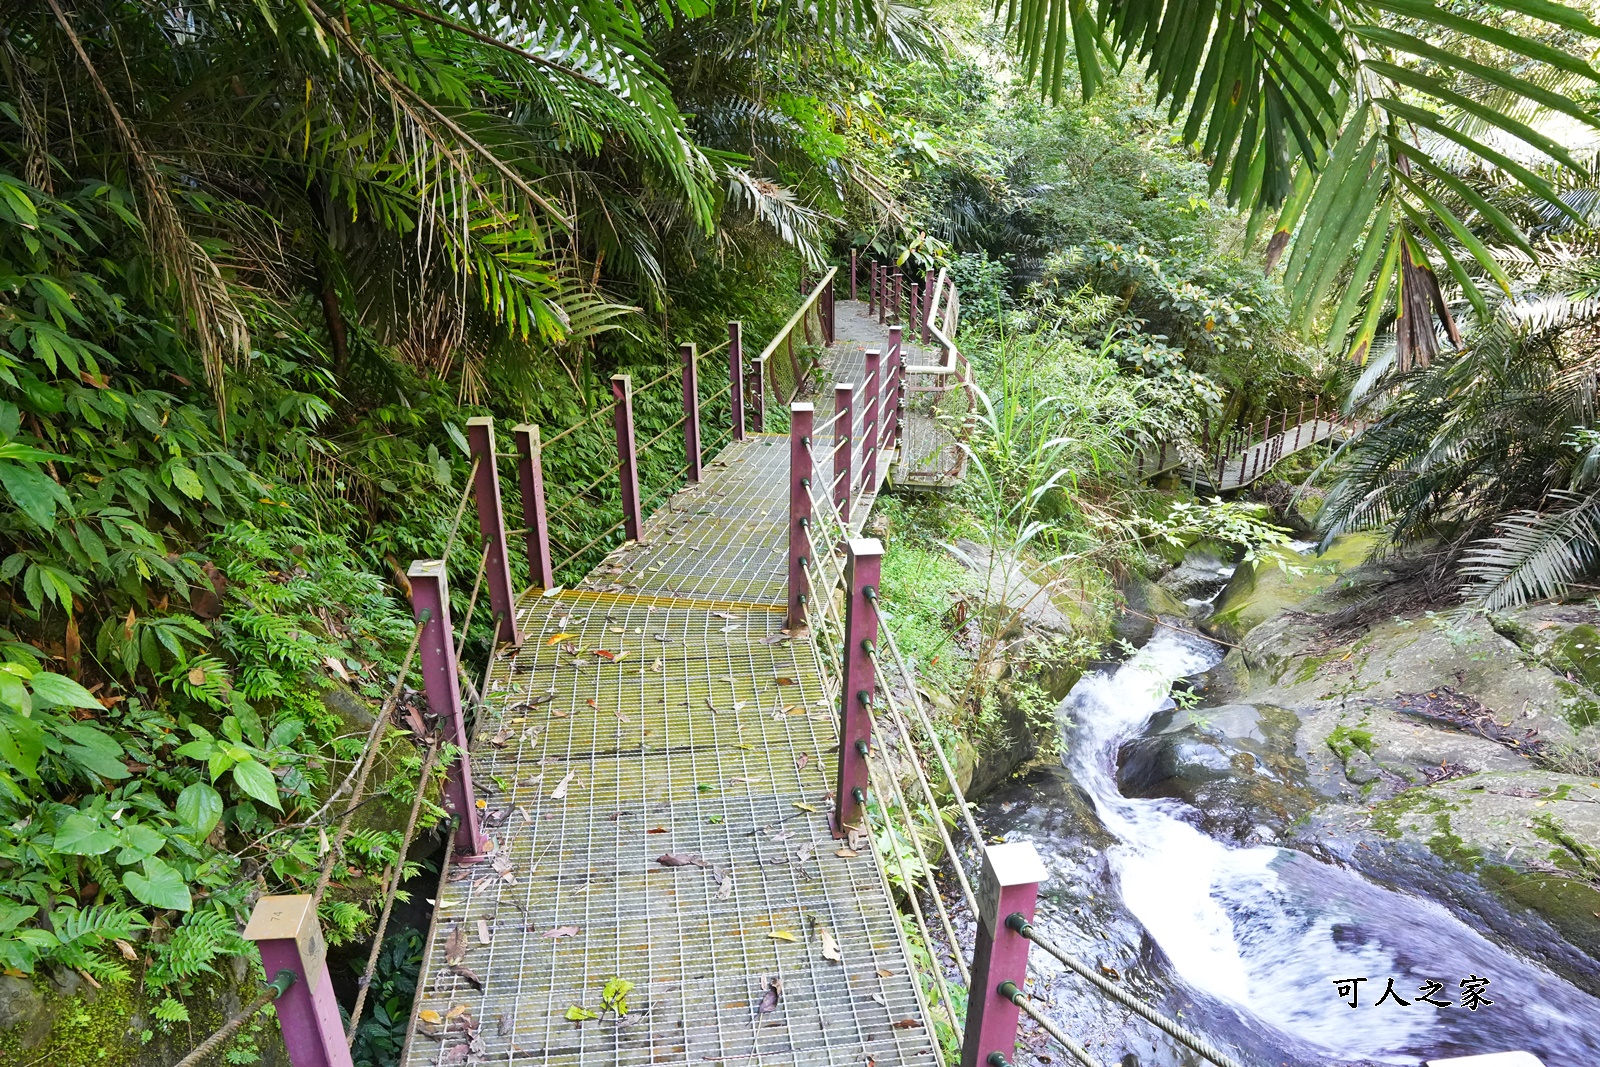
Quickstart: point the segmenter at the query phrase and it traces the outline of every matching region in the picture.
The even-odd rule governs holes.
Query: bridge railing
[[[927,988],[917,987],[931,1025],[961,1047],[961,1067],[1008,1065],[1016,1047],[1020,1014],[1027,1014],[1083,1067],[1098,1067],[1093,1055],[1045,1015],[1026,995],[1028,949],[1036,943],[1101,994],[1130,1010],[1218,1067],[1240,1067],[1231,1054],[1102,977],[1041,935],[1033,926],[1038,888],[1048,873],[1030,843],[987,844],[918,686],[915,669],[896,642],[880,586],[882,546],[876,539],[851,537],[850,515],[863,490],[853,472],[835,470],[842,482],[826,485],[812,475],[830,462],[821,439],[831,431],[846,457],[857,453],[846,433],[859,426],[864,398],[843,384],[833,418],[816,425],[812,405],[798,402],[791,407],[790,579],[789,628],[810,626],[828,693],[838,702],[839,763],[835,787],[834,831],[850,848],[871,847],[882,875],[897,882],[911,911],[913,927],[933,962]],[[979,921],[969,961],[944,891],[936,879],[942,856],[955,883],[956,901]],[[976,878],[965,866],[977,858]],[[838,483],[852,488],[840,496]]]
[[[1205,461],[1199,462],[1170,443],[1160,443],[1158,447],[1140,452],[1135,459],[1134,479],[1142,480],[1170,471],[1179,471],[1184,480],[1218,489],[1239,487],[1256,481],[1287,456],[1313,444],[1345,438],[1358,431],[1362,425],[1331,405],[1325,410],[1319,395],[1309,405],[1302,401],[1299,407],[1266,414],[1259,425],[1250,423],[1217,435],[1205,447]]]
[[[761,432],[765,425],[765,407],[768,397],[784,408],[794,401],[819,363],[819,349],[835,342],[835,286],[838,267],[828,269],[788,319],[751,363],[750,372],[745,386],[749,399],[748,407],[755,432]],[[801,343],[801,352],[796,351],[797,335]]]

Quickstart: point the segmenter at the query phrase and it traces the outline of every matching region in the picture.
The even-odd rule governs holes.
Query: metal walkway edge
[[[837,766],[836,717],[809,632],[785,633],[788,438],[764,434],[728,445],[706,469],[702,482],[676,493],[646,524],[642,537],[613,551],[578,589],[524,595],[515,607],[526,642],[492,662],[470,746],[484,828],[495,844],[487,861],[453,867],[441,892],[424,960],[404,1067],[444,1064],[704,1064],[888,1067],[937,1063],[922,998],[884,876],[866,845],[854,850],[831,836],[827,818]],[[612,978],[632,983],[625,1016],[604,1012],[603,989]],[[858,530],[871,505],[864,500],[854,524]]]

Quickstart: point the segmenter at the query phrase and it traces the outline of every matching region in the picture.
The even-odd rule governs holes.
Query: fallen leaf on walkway
[[[796,767],[798,771],[802,771],[810,764],[810,757],[808,753],[801,753],[796,759]]]
[[[514,729],[508,724],[502,726],[490,740],[491,745],[498,748],[503,748],[508,741]]]
[[[582,1007],[576,1004],[569,1006],[565,1013],[565,1018],[570,1021],[579,1022],[598,1018],[597,1014]]]
[[[471,1047],[470,1043],[461,1043],[442,1053],[437,1063],[443,1065],[461,1063],[466,1060],[470,1052]]]
[[[556,927],[544,933],[543,937],[550,938],[559,938],[576,936],[580,932],[580,927],[576,925],[568,925]]]
[[[585,702],[589,707],[598,709],[598,705],[595,699],[589,697]]]
[[[783,930],[769,932],[769,938],[775,940],[780,940],[788,942],[796,942],[797,938],[791,931]]]
[[[446,952],[446,965],[458,964],[464,957],[466,946],[465,934],[459,923],[452,925],[447,941]]]
[[[772,840],[776,842],[781,842],[789,840],[795,836],[794,831],[786,830],[779,833],[772,835]]]
[[[609,627],[609,632],[616,634],[621,634],[626,633],[626,628],[619,626]]]
[[[861,854],[853,848],[840,848],[836,850],[835,855],[842,858],[853,858],[857,857]]]
[[[821,943],[821,953],[823,958],[837,963],[843,961],[837,941],[830,928],[817,919],[813,918]]]
[[[894,976],[896,972],[885,969],[879,969],[876,971],[877,977],[886,978]]]
[[[656,862],[661,865],[667,867],[698,866],[703,868],[709,864],[700,855],[672,853],[668,852],[658,857]]]
[[[731,896],[733,885],[731,874],[725,874],[722,878],[720,883],[718,895],[718,900],[727,900]]]
[[[806,812],[814,813],[818,810],[813,806],[809,804],[801,802],[794,802],[794,807]]]
[[[780,1001],[782,984],[781,979],[775,976],[768,980],[765,990],[757,1008],[758,1014],[769,1014],[776,1010]]]
[[[871,999],[883,1006],[887,1007],[888,1005],[887,999],[880,993],[872,993]]]
[[[482,991],[484,987],[483,981],[474,971],[462,964],[455,964],[448,968],[449,972],[468,981],[477,991]]]
[[[670,643],[673,639],[668,635],[664,633],[650,635],[657,641],[665,643]]]
[[[787,634],[775,634],[761,639],[759,643],[770,646],[778,644],[792,639]]]
[[[648,834],[663,834],[669,832],[663,827],[658,826],[650,828],[645,832]]]
[[[721,628],[719,632],[724,633],[729,633],[737,630],[741,628],[740,624],[732,623]]]
[[[755,784],[764,780],[760,778],[750,777],[737,777],[730,780],[734,784]]]
[[[564,718],[569,716],[570,714],[569,710],[556,708],[558,709],[552,709],[550,713],[553,718]]]
[[[610,660],[617,658],[617,654],[611,651],[601,648],[590,650],[593,655]]]
[[[554,635],[545,642],[545,646],[549,647],[571,639],[578,635],[574,633],[562,632]]]
[[[916,1019],[906,1018],[892,1024],[894,1029],[903,1029],[916,1028],[921,1025]]]
[[[627,650],[618,651],[614,656],[608,657],[615,662],[625,659],[629,654]]]
[[[478,939],[480,944],[486,945],[490,944],[492,939],[487,921],[480,917],[477,921]]]
[[[497,1029],[498,1036],[507,1036],[511,1034],[514,1028],[513,1023],[509,1015],[505,1013],[501,1013],[498,1018]]]
[[[657,673],[663,672],[664,666],[664,660],[658,657],[651,665],[650,670]]]
[[[711,616],[726,620],[732,620],[739,617],[737,615],[722,611],[713,611]]]
[[[775,684],[779,686],[792,686],[797,684],[796,679],[789,677],[783,677],[781,676],[774,679]]]
[[[563,587],[559,586],[555,586],[548,589],[543,590],[541,595],[544,599],[558,595],[563,591]]]
[[[805,709],[795,705],[788,705],[783,708],[781,714],[796,715],[802,715],[806,714]]]
[[[420,1011],[418,1016],[419,1021],[430,1024],[438,1024],[443,1021],[440,1013],[435,1010],[429,1009]]]
[[[551,799],[562,800],[566,798],[568,789],[576,777],[576,770],[571,770],[566,775],[558,784],[551,794]]]

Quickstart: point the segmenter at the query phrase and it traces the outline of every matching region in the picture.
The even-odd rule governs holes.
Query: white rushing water
[[[1282,1032],[1284,1048],[1335,1061],[1417,1064],[1427,1057],[1524,1048],[1540,1051],[1547,1067],[1594,1067],[1600,1063],[1600,1003],[1539,966],[1500,949],[1432,901],[1378,887],[1346,869],[1323,864],[1297,851],[1268,846],[1238,847],[1212,839],[1189,821],[1193,809],[1180,800],[1125,798],[1117,790],[1117,751],[1166,706],[1173,681],[1204,671],[1221,660],[1217,646],[1192,635],[1161,627],[1149,643],[1116,670],[1084,677],[1064,705],[1074,725],[1067,764],[1119,842],[1108,854],[1124,904],[1168,957],[1178,976],[1191,988],[1232,1006],[1239,1016]],[[1424,979],[1442,982],[1445,998],[1456,1001],[1459,981],[1471,975],[1489,977],[1493,1005],[1472,1012],[1423,1004],[1374,1006],[1392,976],[1397,993],[1412,1001]],[[1350,1009],[1337,994],[1335,979],[1363,977],[1360,1008]]]

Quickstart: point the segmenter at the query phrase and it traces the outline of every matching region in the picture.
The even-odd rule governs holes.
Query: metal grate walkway
[[[882,872],[865,843],[854,849],[830,836],[827,817],[837,762],[836,717],[809,634],[784,632],[788,438],[759,435],[728,447],[707,468],[703,482],[677,493],[647,522],[641,541],[618,548],[578,589],[524,596],[516,607],[525,645],[495,658],[472,739],[472,767],[492,850],[490,861],[453,868],[442,892],[425,957],[405,1067],[475,1063],[550,1064],[919,1065],[936,1063],[923,1005]],[[626,1015],[573,1021],[568,1014],[603,1013],[602,990],[613,977],[631,982]]]

